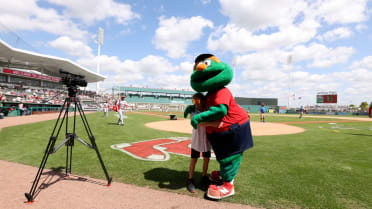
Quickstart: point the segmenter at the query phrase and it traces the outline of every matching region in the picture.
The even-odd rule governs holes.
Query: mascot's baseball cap
[[[196,57],[195,62],[195,63],[199,63],[199,62],[215,55],[211,54],[200,54],[200,55]]]

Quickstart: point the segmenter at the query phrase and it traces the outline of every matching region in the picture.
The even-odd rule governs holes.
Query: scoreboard
[[[337,93],[335,92],[320,92],[318,93],[317,94],[316,99],[316,103],[320,104],[327,103],[337,103]]]

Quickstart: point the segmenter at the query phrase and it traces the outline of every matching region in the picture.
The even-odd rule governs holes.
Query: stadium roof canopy
[[[67,59],[60,58],[36,53],[14,48],[10,46],[1,40],[0,41],[0,66],[12,68],[15,68],[38,71],[44,74],[61,77],[64,76],[59,72],[61,68],[63,71],[78,75],[84,76],[86,81],[89,83],[103,81],[106,77],[91,71]]]
[[[131,87],[120,87],[120,91],[125,91],[142,92],[159,93],[175,94],[188,95],[192,95],[196,93],[197,92],[184,90],[179,90],[163,89],[149,88]],[[118,86],[114,86],[113,89],[113,90],[117,90],[119,89]]]

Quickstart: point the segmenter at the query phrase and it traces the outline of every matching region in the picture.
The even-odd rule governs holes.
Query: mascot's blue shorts
[[[230,126],[227,131],[219,132],[215,132],[207,134],[207,137],[210,141],[217,159],[220,160],[225,158],[242,152],[252,147],[253,147],[253,142],[250,125],[250,119],[248,121],[240,125],[237,123]]]

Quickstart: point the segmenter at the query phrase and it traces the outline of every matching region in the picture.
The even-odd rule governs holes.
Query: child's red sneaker
[[[207,196],[212,199],[221,199],[234,195],[234,187],[233,182],[222,182],[224,183],[220,186],[214,185],[210,185],[207,194]]]

